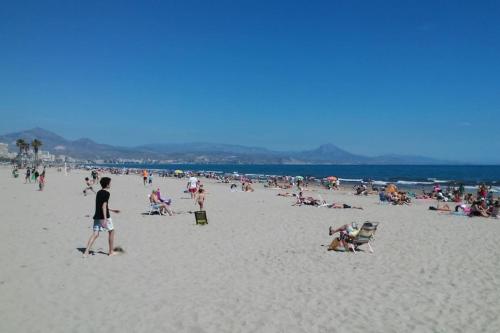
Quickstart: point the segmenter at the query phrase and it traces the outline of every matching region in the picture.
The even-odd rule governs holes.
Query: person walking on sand
[[[142,173],[143,177],[143,185],[146,186],[148,177],[148,173],[147,170],[144,169]]]
[[[109,248],[108,255],[111,256],[115,255],[114,248],[114,239],[115,233],[113,224],[109,212],[118,213],[121,211],[109,208],[109,202],[110,194],[109,190],[111,186],[111,178],[107,177],[103,177],[100,181],[102,189],[97,192],[96,197],[95,213],[93,217],[93,232],[88,241],[88,243],[83,255],[84,258],[87,257],[93,244],[98,237],[101,231],[108,231],[108,238]]]
[[[196,200],[199,206],[201,212],[203,210],[204,206],[205,196],[205,192],[203,188],[199,188],[198,192],[196,196]]]
[[[198,189],[198,180],[195,176],[191,176],[188,181],[187,186],[187,188],[191,196],[191,200],[195,198],[195,195]]]
[[[27,166],[25,177],[25,185],[27,182],[31,183],[31,169],[28,167]]]
[[[45,181],[45,167],[39,177],[39,190],[42,191],[43,191],[46,179]]]
[[[148,184],[152,186],[153,179],[153,175],[152,171],[149,171],[148,182]]]
[[[86,187],[83,191],[84,196],[88,195],[87,194],[88,189],[89,190],[93,192],[94,194],[96,193],[93,188],[93,186],[92,188],[93,182],[90,181],[88,177],[85,177],[85,181]]]

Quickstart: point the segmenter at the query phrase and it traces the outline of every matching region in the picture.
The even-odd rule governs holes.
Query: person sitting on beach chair
[[[327,250],[348,251],[350,248],[355,254],[358,247],[364,244],[367,244],[371,253],[374,252],[370,242],[372,242],[375,233],[377,229],[378,223],[374,222],[364,222],[360,229],[355,222],[351,223],[352,224],[347,224],[335,230],[333,230],[330,226],[329,233],[331,236],[337,232],[341,233],[339,237],[334,239]]]
[[[163,203],[164,203],[169,206],[171,205],[172,201],[172,199],[168,198],[162,197],[160,190],[160,188],[157,188],[156,193],[157,198]]]
[[[160,201],[157,195],[155,190],[154,189],[149,197],[151,208],[153,210],[158,210],[161,216],[166,214],[164,213],[168,213],[168,215],[172,216],[173,214],[169,206],[165,203]]]
[[[335,230],[331,225],[329,228],[329,235],[332,236],[338,232],[339,236],[334,239],[329,246],[328,251],[334,250],[337,251],[349,251],[349,247],[347,241],[347,237],[355,237],[359,232],[356,222],[351,222],[353,223],[343,225]]]

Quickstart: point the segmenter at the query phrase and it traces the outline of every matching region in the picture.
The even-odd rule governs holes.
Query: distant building
[[[55,159],[55,155],[51,154],[49,153],[51,152],[39,150],[38,155],[39,160],[43,161],[44,162],[54,162],[56,158]]]
[[[0,157],[6,158],[9,157],[8,146],[8,144],[2,143],[0,143]]]

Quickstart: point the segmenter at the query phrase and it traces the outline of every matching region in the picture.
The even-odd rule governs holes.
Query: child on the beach
[[[89,190],[93,192],[93,193],[97,193],[93,190],[92,184],[93,186],[93,182],[90,181],[88,177],[85,177],[86,188],[83,191],[83,193],[86,197],[87,193],[87,190]]]
[[[109,250],[108,255],[112,256],[116,254],[114,250],[114,236],[115,234],[113,224],[109,212],[119,213],[119,210],[109,208],[109,203],[110,193],[109,191],[111,182],[111,178],[107,177],[103,177],[100,181],[102,189],[97,192],[96,199],[95,213],[93,217],[93,232],[88,241],[88,243],[83,255],[84,258],[87,257],[93,244],[98,237],[101,231],[108,231],[108,236]]]
[[[197,193],[196,198],[196,200],[200,208],[200,210],[203,210],[204,206],[205,196],[205,190],[202,188],[200,188]]]
[[[45,183],[45,169],[44,169],[41,174],[40,173],[38,184],[39,182],[39,190],[42,191],[43,191]]]

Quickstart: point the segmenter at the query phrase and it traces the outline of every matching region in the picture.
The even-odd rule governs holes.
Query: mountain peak
[[[341,149],[335,145],[331,143],[326,143],[328,144],[323,144],[318,147],[317,149],[318,151],[329,152],[337,151],[341,150],[343,149]]]

